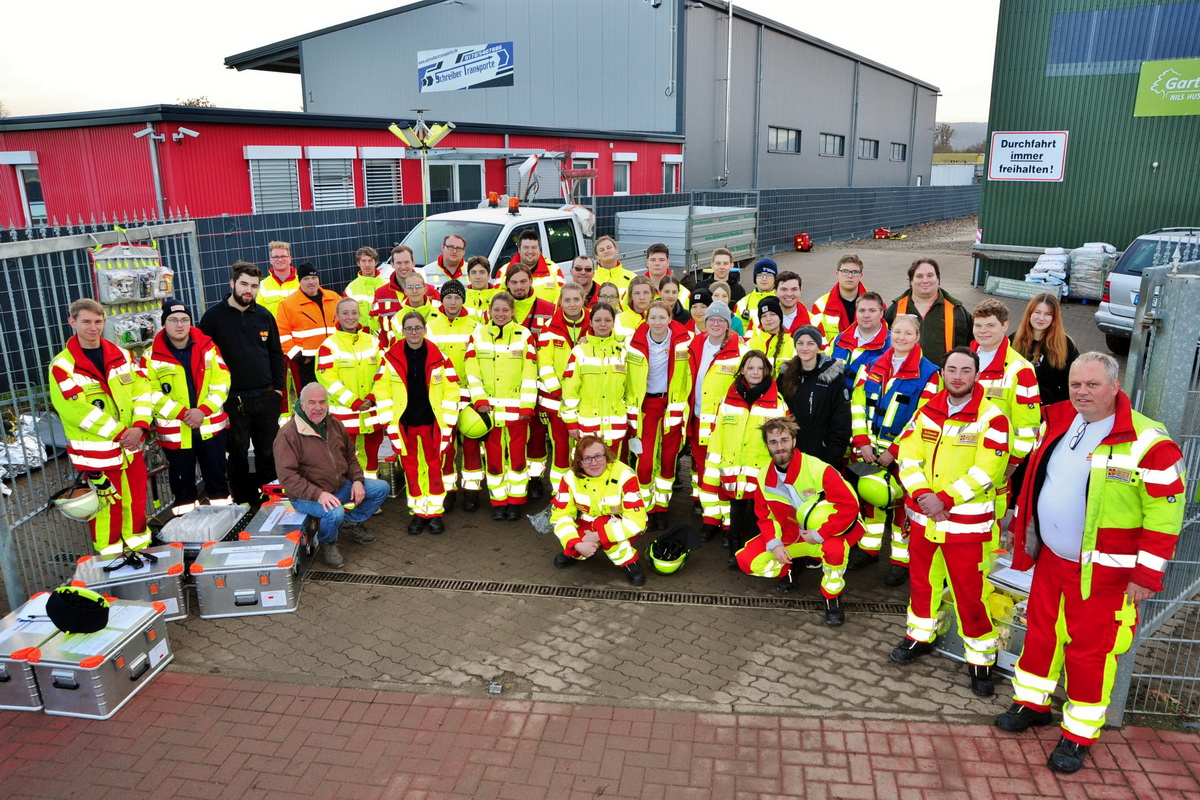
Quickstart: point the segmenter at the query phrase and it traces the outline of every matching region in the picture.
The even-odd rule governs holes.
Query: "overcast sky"
[[[176,102],[183,98],[206,95],[219,106],[301,111],[300,77],[252,71],[238,73],[222,66],[226,56],[408,3],[384,0],[340,0],[328,3],[305,0],[287,5],[259,0],[203,0],[199,3],[129,0],[116,4],[86,0],[63,0],[47,5],[9,0],[3,13],[5,36],[0,52],[0,99],[12,115],[56,113]],[[857,0],[830,3],[811,0],[740,0],[739,5],[940,87],[938,121],[986,121],[989,101],[998,0]],[[429,44],[461,44],[447,31],[448,41]],[[646,0],[602,0],[606,2],[641,2]],[[464,0],[473,3],[500,0]]]

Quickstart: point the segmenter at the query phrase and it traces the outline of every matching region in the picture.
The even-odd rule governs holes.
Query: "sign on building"
[[[988,180],[1063,182],[1068,135],[1067,131],[1031,132],[996,131],[992,135],[988,163]]]
[[[1200,115],[1200,58],[1148,61],[1142,62],[1134,109],[1134,117],[1193,115]]]
[[[510,86],[514,86],[513,41],[497,43],[451,47],[437,50],[417,51],[419,92],[423,93]]]

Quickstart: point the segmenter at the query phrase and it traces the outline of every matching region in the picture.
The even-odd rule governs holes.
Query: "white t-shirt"
[[[976,352],[980,363],[979,371],[982,372],[989,368],[997,353],[999,348],[994,349],[990,351],[986,351],[981,348]]]
[[[873,340],[877,336],[879,332],[878,328],[870,333],[866,333],[861,330],[856,328],[856,336],[857,342],[860,347]]]
[[[1083,530],[1085,522],[1087,485],[1090,473],[1092,453],[1111,432],[1115,419],[1115,414],[1093,423],[1085,423],[1081,415],[1077,414],[1067,432],[1056,446],[1047,463],[1045,480],[1038,498],[1038,531],[1043,543],[1061,558],[1076,562],[1080,561]],[[1082,435],[1076,443],[1075,439],[1082,429]]]
[[[694,413],[699,417],[701,413],[702,383],[716,355],[724,344],[720,343],[713,343],[706,334],[703,346],[701,363],[695,379],[694,400]]]
[[[903,364],[907,359],[907,355],[899,356],[901,355],[894,355],[892,359],[892,374],[894,375],[899,371]]]
[[[953,416],[962,411],[971,400],[972,396],[968,395],[961,403],[956,403],[947,396],[948,416]]]
[[[651,335],[647,335],[647,341],[649,353],[648,364],[648,374],[647,393],[652,394],[666,393],[668,386],[668,368],[670,352],[670,334],[668,330],[663,342],[655,342]]]
[[[798,311],[798,306],[796,306],[791,314],[783,314],[781,318],[782,320],[782,326],[783,330],[790,330],[796,318]]]

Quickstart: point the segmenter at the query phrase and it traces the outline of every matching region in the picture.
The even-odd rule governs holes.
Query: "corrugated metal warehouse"
[[[1001,0],[989,127],[992,145],[982,197],[981,222],[984,242],[993,244],[1076,247],[1086,242],[1103,241],[1123,248],[1138,235],[1158,227],[1200,225],[1200,77],[1200,1],[1146,3],[1140,0]],[[1005,132],[1035,133],[1044,140],[1047,132],[1066,132],[1060,174],[1048,181],[1029,164],[1001,172],[1006,154],[1001,140],[1022,141]],[[991,262],[992,272],[1017,278],[1028,266]],[[1026,161],[1039,154],[1023,153]]]
[[[686,136],[684,163],[663,162],[663,187],[680,182],[683,189],[922,185],[929,182],[937,87],[738,7],[714,0],[453,0],[427,0],[230,56],[228,67],[300,74],[305,111],[322,114],[407,117],[413,108],[427,108],[427,120],[544,126],[562,129],[655,132]],[[607,146],[575,166],[594,168],[620,186],[629,165]]]

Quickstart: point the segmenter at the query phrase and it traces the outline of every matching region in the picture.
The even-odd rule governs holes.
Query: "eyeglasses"
[[[603,453],[599,454],[593,455],[585,455],[580,458],[581,462],[586,463],[593,463],[606,460],[607,456]]]
[[[594,267],[588,266],[587,267],[581,266],[573,266],[572,269],[574,271],[581,272],[590,273],[594,272]]]
[[[849,277],[857,277],[863,274],[863,270],[856,270],[838,269],[837,272],[842,275]]]
[[[1085,434],[1089,423],[1084,420],[1079,427],[1072,438],[1069,442],[1069,448],[1073,451],[1077,448]]]
[[[419,326],[406,326],[401,329],[405,333],[413,333],[424,332],[426,328]]]
[[[443,249],[454,252],[463,252],[466,248],[462,246],[443,245]]]
[[[172,324],[190,324],[191,320],[187,317],[181,318],[168,317],[166,322]]]
[[[285,260],[291,257],[288,255],[273,255],[275,256],[270,256],[270,260],[274,261],[277,260]]]

